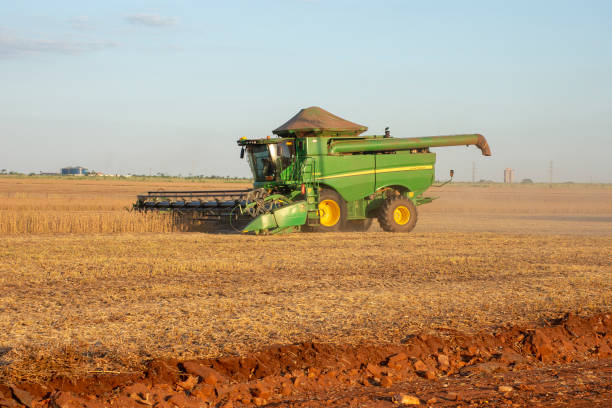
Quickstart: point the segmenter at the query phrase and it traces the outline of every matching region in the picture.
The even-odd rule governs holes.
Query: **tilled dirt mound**
[[[568,315],[543,327],[510,327],[494,333],[485,333],[469,336],[458,333],[436,336],[421,334],[408,337],[402,344],[349,346],[309,343],[275,346],[243,356],[189,361],[157,360],[149,362],[146,372],[127,375],[100,375],[74,380],[59,378],[44,384],[0,384],[0,406],[17,407],[144,407],[263,406],[321,406],[325,405],[386,406],[417,403],[431,405],[483,404],[504,405],[514,402],[520,403],[586,401],[599,404],[612,398],[612,314],[602,314],[590,317]]]

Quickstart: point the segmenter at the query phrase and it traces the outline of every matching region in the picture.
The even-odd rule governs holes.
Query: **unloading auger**
[[[417,223],[417,206],[431,202],[436,198],[422,195],[434,183],[436,155],[429,148],[443,146],[474,145],[479,148],[484,156],[491,156],[490,148],[484,136],[476,134],[406,138],[392,138],[387,130],[384,135],[361,136],[367,127],[347,121],[318,107],[311,107],[302,110],[292,118],[274,131],[275,138],[250,139],[242,138],[237,142],[241,149],[241,158],[247,157],[254,178],[253,189],[221,191],[154,191],[139,196],[133,208],[140,211],[168,211],[188,222],[208,221],[228,225],[245,232],[274,234],[299,230],[326,231],[352,230],[357,231],[367,230],[375,217],[384,231],[410,232]]]

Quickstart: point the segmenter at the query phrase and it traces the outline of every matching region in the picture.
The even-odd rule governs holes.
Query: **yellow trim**
[[[422,165],[420,166],[411,166],[394,168],[386,169],[375,170],[375,173],[384,173],[402,171],[424,170],[433,169],[433,165]]]
[[[336,175],[320,177],[316,178],[320,180],[325,179],[338,178],[345,177],[362,175],[371,174],[375,173],[375,170],[368,170],[364,171],[361,171],[349,173],[345,173]]]
[[[433,165],[422,165],[420,166],[410,166],[393,168],[385,169],[367,170],[355,172],[339,174],[335,175],[321,177],[317,177],[318,180],[347,177],[354,176],[372,174],[385,173],[403,171],[426,170],[433,169]]]

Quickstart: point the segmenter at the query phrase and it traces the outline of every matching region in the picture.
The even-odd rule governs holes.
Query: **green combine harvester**
[[[242,138],[237,142],[241,149],[240,157],[248,160],[254,179],[253,189],[221,191],[154,191],[138,197],[133,209],[141,211],[161,211],[172,212],[184,222],[192,223],[209,222],[230,226],[245,233],[268,234],[296,231],[366,231],[376,217],[383,231],[410,232],[417,223],[417,207],[432,201],[436,198],[424,196],[425,191],[434,183],[436,155],[429,150],[433,147],[464,145],[476,145],[486,157],[491,155],[487,140],[481,134],[470,134],[408,138],[393,138],[386,129],[384,135],[360,136],[368,128],[348,121],[317,107],[311,107],[302,110],[292,118],[274,131],[275,138],[252,139]]]

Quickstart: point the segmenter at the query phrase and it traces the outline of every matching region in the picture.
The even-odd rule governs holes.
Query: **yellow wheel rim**
[[[410,210],[405,206],[401,205],[397,207],[396,207],[393,213],[394,219],[395,222],[399,225],[404,225],[408,223],[411,217]]]
[[[340,207],[338,203],[333,200],[327,199],[320,202],[318,206],[319,212],[320,222],[322,226],[329,227],[336,225],[339,222],[341,213]]]

